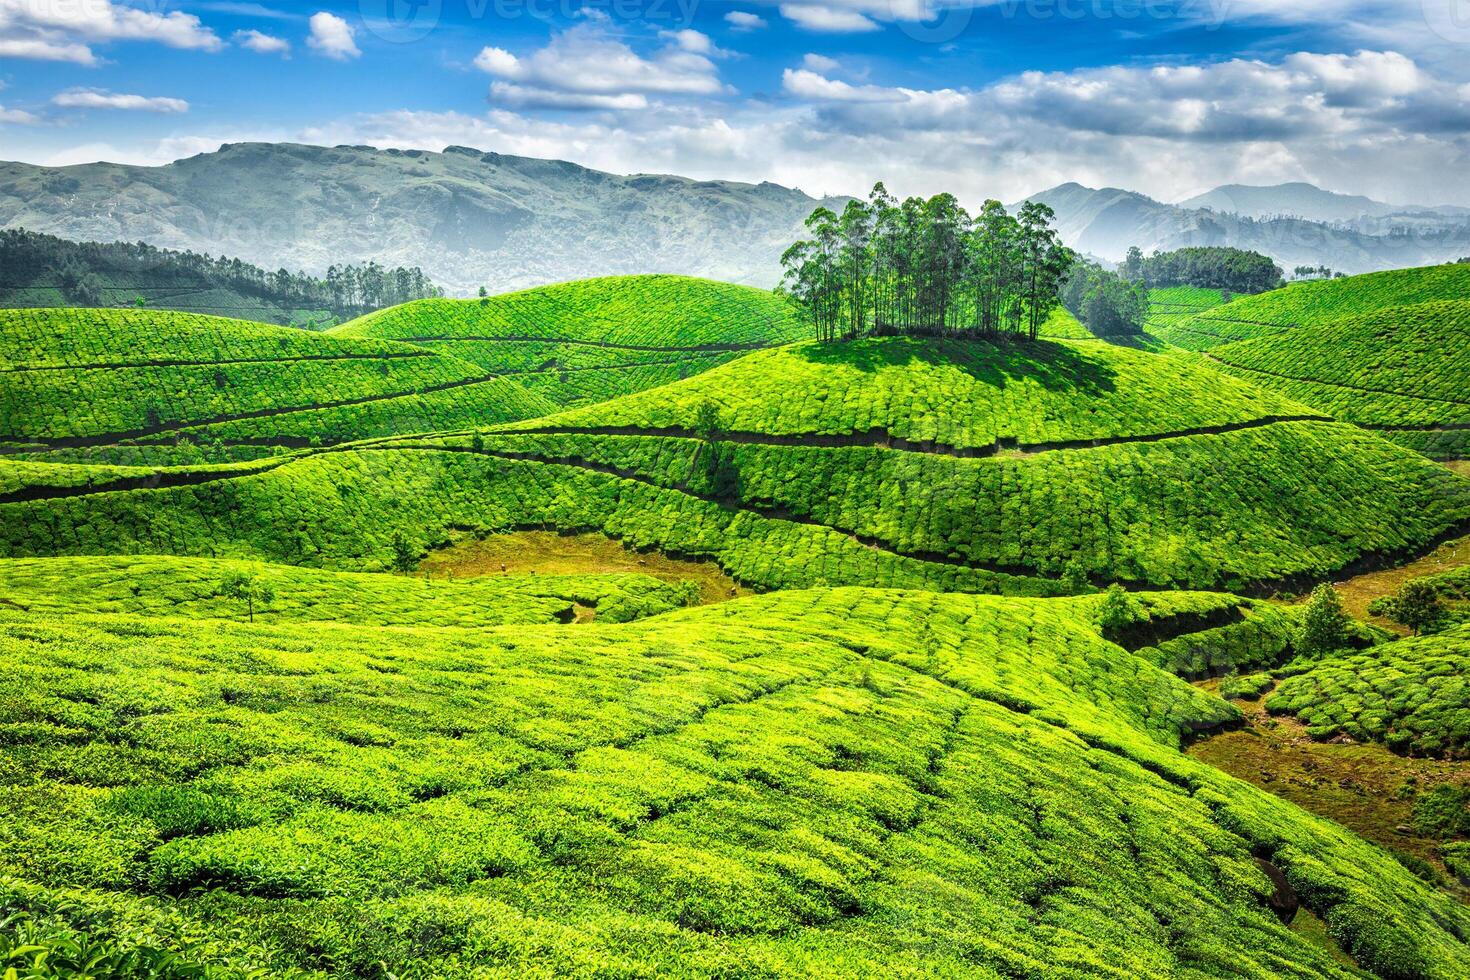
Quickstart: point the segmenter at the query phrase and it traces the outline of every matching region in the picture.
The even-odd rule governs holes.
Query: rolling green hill
[[[1470,911],[1359,838],[1177,752],[1181,733],[1230,723],[1236,710],[1097,635],[1090,604],[864,590],[823,590],[754,598],[619,626],[377,629],[351,625],[201,624],[123,616],[0,616],[0,722],[6,735],[0,815],[2,945],[86,943],[95,957],[159,957],[239,975],[483,977],[512,975],[1023,976],[1357,977],[1338,948],[1377,977],[1457,978],[1470,969]],[[1287,929],[1266,903],[1288,886],[1331,939]]]
[[[122,310],[2,310],[0,320],[0,444],[40,450],[134,443],[226,443],[204,458],[229,458],[231,444],[326,444],[375,435],[487,424],[541,414],[553,407],[546,400],[467,361],[414,346],[382,341],[342,339],[260,324],[166,311]]]
[[[1470,264],[1453,264],[1395,270],[1329,280],[1298,282],[1270,292],[1243,297],[1172,324],[1161,325],[1156,331],[1163,340],[1187,350],[1207,350],[1232,342],[1282,333],[1297,327],[1313,328],[1395,307],[1449,300],[1462,300],[1470,295]]]
[[[1470,753],[1470,626],[1460,626],[1440,634],[1403,639],[1315,664],[1284,679],[1265,705],[1273,713],[1298,715],[1314,738],[1327,739],[1344,735],[1359,741],[1379,741],[1400,752],[1465,759]]]
[[[834,346],[801,345],[753,354],[683,383],[493,431],[380,440],[231,467],[193,467],[152,473],[15,462],[0,470],[4,547],[9,556],[133,552],[239,556],[352,569],[382,567],[395,531],[432,544],[459,527],[600,530],[632,544],[717,560],[736,580],[762,588],[851,584],[1050,594],[1064,573],[1154,585],[1246,588],[1292,577],[1323,577],[1358,561],[1411,552],[1470,519],[1470,481],[1348,425],[1317,421],[1311,411],[1198,365],[1092,342],[1002,345],[889,339]]]
[[[245,604],[222,593],[220,584],[233,573],[249,574],[272,589],[276,598],[250,611],[253,621],[265,623],[337,622],[387,626],[480,626],[566,622],[576,620],[580,607],[601,622],[621,622],[678,609],[693,600],[693,588],[637,574],[570,576],[501,576],[433,582],[418,578],[334,572],[224,560],[147,556],[0,560],[0,605],[40,614],[131,614],[140,616],[239,619],[246,614]]]
[[[1434,456],[1457,458],[1470,455],[1470,299],[1393,307],[1360,317],[1212,348],[1207,355],[1231,373],[1343,420],[1380,432],[1389,439]]]
[[[423,300],[371,314],[331,331],[336,338],[404,340],[476,364],[485,370],[514,376],[526,387],[560,405],[593,402],[669,383],[723,364],[749,351],[791,342],[808,335],[785,301],[766,290],[677,276],[626,276],[585,280],[475,300]]]

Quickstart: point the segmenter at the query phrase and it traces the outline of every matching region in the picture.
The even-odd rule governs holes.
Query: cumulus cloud
[[[908,101],[911,90],[888,88],[873,85],[855,86],[843,81],[830,79],[816,72],[804,68],[800,69],[786,69],[783,73],[783,90],[796,97],[821,102],[856,102],[863,103]]]
[[[490,90],[495,101],[520,107],[611,109],[646,109],[651,95],[719,95],[727,91],[711,58],[717,51],[707,36],[693,30],[665,33],[666,45],[648,56],[640,55],[625,43],[608,35],[600,23],[582,24],[556,35],[546,47],[522,57],[498,47],[487,47],[475,58],[475,67],[497,78]]]
[[[730,11],[725,14],[724,20],[730,25],[732,30],[739,32],[747,32],[762,29],[768,26],[768,22],[763,18],[753,13],[742,11]]]
[[[308,46],[323,56],[336,60],[345,61],[359,57],[362,54],[355,41],[355,29],[343,18],[327,12],[317,12],[309,20],[310,34],[307,42]]]
[[[275,54],[288,55],[291,49],[290,42],[285,39],[262,33],[256,29],[236,31],[233,38],[238,45],[251,51],[262,54]]]
[[[813,53],[808,53],[803,58],[802,67],[811,71],[823,74],[830,74],[840,69],[840,64],[836,59]]]
[[[149,97],[133,94],[114,93],[97,89],[71,89],[58,94],[50,101],[57,106],[71,108],[106,109],[174,114],[187,112],[190,106],[186,100],[167,97]]]
[[[194,15],[177,11],[158,13],[107,0],[88,0],[84,2],[38,2],[34,0],[0,0],[0,56],[92,65],[97,59],[89,44],[116,41],[150,41],[176,48],[217,51],[224,43]]]

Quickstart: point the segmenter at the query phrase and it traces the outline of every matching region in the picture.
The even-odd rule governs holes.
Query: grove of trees
[[[93,308],[118,301],[106,295],[104,287],[124,284],[133,287],[223,288],[288,307],[328,311],[342,319],[416,299],[441,296],[444,292],[417,268],[387,268],[372,260],[364,265],[332,265],[323,277],[282,269],[271,272],[238,259],[160,249],[142,242],[77,242],[16,228],[0,232],[0,270],[5,275],[0,287],[30,284],[52,278],[70,304]]]
[[[1073,267],[1062,288],[1061,299],[1064,305],[1097,336],[1112,336],[1142,333],[1149,308],[1149,288],[1142,280],[1131,280],[1107,270],[1091,262],[1079,261]]]
[[[1156,252],[1146,258],[1136,246],[1131,248],[1120,270],[1124,278],[1144,282],[1150,287],[1191,286],[1227,290],[1231,292],[1251,294],[1272,290],[1284,285],[1283,272],[1272,259],[1260,253],[1229,247],[1188,247],[1169,252]]]
[[[867,201],[850,200],[841,215],[820,207],[804,223],[811,237],[792,244],[782,256],[784,290],[795,302],[822,341],[899,334],[955,336],[1023,335],[1035,339],[1043,322],[1060,301],[1060,289],[1075,258],[1050,226],[1055,214],[1042,203],[1026,203],[1014,217],[997,201],[987,201],[973,217],[949,193],[895,200],[881,182],[875,185]]]

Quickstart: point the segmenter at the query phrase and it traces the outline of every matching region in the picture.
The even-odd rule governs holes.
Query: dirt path
[[[1402,635],[1407,635],[1407,629],[1383,618],[1368,615],[1368,606],[1376,599],[1393,594],[1408,580],[1422,576],[1447,571],[1470,564],[1470,535],[1446,542],[1424,557],[1396,568],[1368,572],[1334,584],[1347,612],[1354,617],[1368,621]]]
[[[674,582],[692,581],[699,585],[702,605],[750,594],[714,562],[677,559],[659,552],[637,552],[602,534],[561,535],[550,531],[526,531],[497,535],[478,540],[471,536],[462,536],[447,548],[431,553],[419,566],[419,570],[436,576],[452,572],[455,578],[506,574],[573,575],[616,573],[636,573]]]

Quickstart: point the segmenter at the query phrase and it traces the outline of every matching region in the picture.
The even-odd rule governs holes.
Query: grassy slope
[[[389,441],[218,472],[161,473],[155,489],[139,488],[135,478],[71,467],[13,463],[0,468],[5,552],[13,556],[126,552],[233,555],[367,569],[385,560],[395,530],[424,543],[445,540],[456,527],[599,530],[638,546],[715,559],[740,582],[765,588],[849,584],[1048,594],[1069,565],[1095,578],[1200,588],[1329,575],[1367,554],[1412,552],[1470,516],[1470,481],[1344,424],[1270,421],[1271,413],[1304,410],[1205,368],[1090,342],[1044,347],[931,344],[894,340],[815,350],[802,347],[753,354],[704,377],[538,422],[539,434],[502,432]],[[705,398],[723,398],[725,426],[746,435],[713,449],[683,435]],[[1101,439],[1101,445],[1032,452],[1034,440]],[[879,425],[916,441],[905,450],[864,434]],[[922,444],[928,439],[981,447],[981,459]],[[982,455],[997,437],[1019,437],[1021,450]],[[612,434],[576,430],[606,423],[631,427]]]
[[[1344,734],[1361,741],[1380,741],[1397,750],[1426,755],[1467,758],[1470,749],[1470,626],[1460,626],[1439,634],[1403,639],[1310,666],[1284,680],[1265,705],[1272,712],[1299,715],[1314,738],[1329,738]]]
[[[371,340],[342,340],[290,329],[181,313],[129,310],[0,310],[0,441],[16,443],[68,441],[99,445],[141,435],[170,442],[182,435],[198,440],[267,439],[333,442],[373,435],[480,424],[542,414],[551,404],[509,379],[492,378],[475,364],[411,346]]]
[[[1395,307],[1356,318],[1212,348],[1208,354],[1237,376],[1347,421],[1388,432],[1390,439],[1439,455],[1467,455],[1470,444],[1470,301],[1460,300]]]
[[[770,292],[749,287],[678,276],[650,275],[600,278],[538,288],[480,300],[422,300],[369,315],[331,331],[335,337],[405,339],[471,362],[489,371],[514,374],[527,387],[562,405],[597,401],[679,380],[737,358],[746,349],[792,342],[806,335],[787,303]]]
[[[843,589],[759,597],[621,626],[393,630],[321,625],[308,637],[289,627],[151,622],[134,617],[0,617],[0,711],[7,737],[0,825],[4,901],[47,924],[81,922],[99,944],[160,943],[196,960],[283,975],[294,968],[346,974],[412,968],[415,976],[606,975],[609,971],[687,975],[948,975],[1348,977],[1331,953],[1281,927],[1261,902],[1270,885],[1251,857],[1269,857],[1361,965],[1384,976],[1459,977],[1470,969],[1470,912],[1351,835],[1177,753],[1179,731],[1228,721],[1235,710],[1098,637],[1079,604]]]
[[[1068,341],[1030,343],[886,338],[830,345],[812,342],[748,355],[720,370],[661,389],[562,413],[513,428],[621,426],[694,428],[697,409],[707,401],[719,408],[721,428],[733,432],[844,434],[879,430],[897,438],[968,448],[990,447],[999,440],[1017,440],[1019,445],[1148,435],[1247,422],[1269,416],[1311,415],[1310,409],[1199,365],[1183,364],[1130,349],[1095,343]]]
[[[1389,308],[1446,300],[1460,300],[1470,294],[1470,265],[1453,264],[1388,271],[1338,279],[1293,283],[1280,290],[1244,297],[1177,323],[1160,327],[1157,331],[1163,340],[1188,350],[1206,350],[1235,341],[1280,333],[1295,327],[1318,327],[1340,320],[1361,316]]]
[[[693,600],[695,589],[637,574],[595,575],[519,575],[440,581],[376,574],[354,574],[224,560],[154,556],[0,560],[0,605],[40,614],[121,613],[156,616],[239,619],[247,614],[243,603],[220,595],[220,583],[229,573],[246,572],[273,589],[276,599],[254,609],[257,623],[304,623],[327,621],[386,626],[480,626],[566,622],[573,620],[578,605],[594,608],[600,621],[620,622],[676,609]]]

